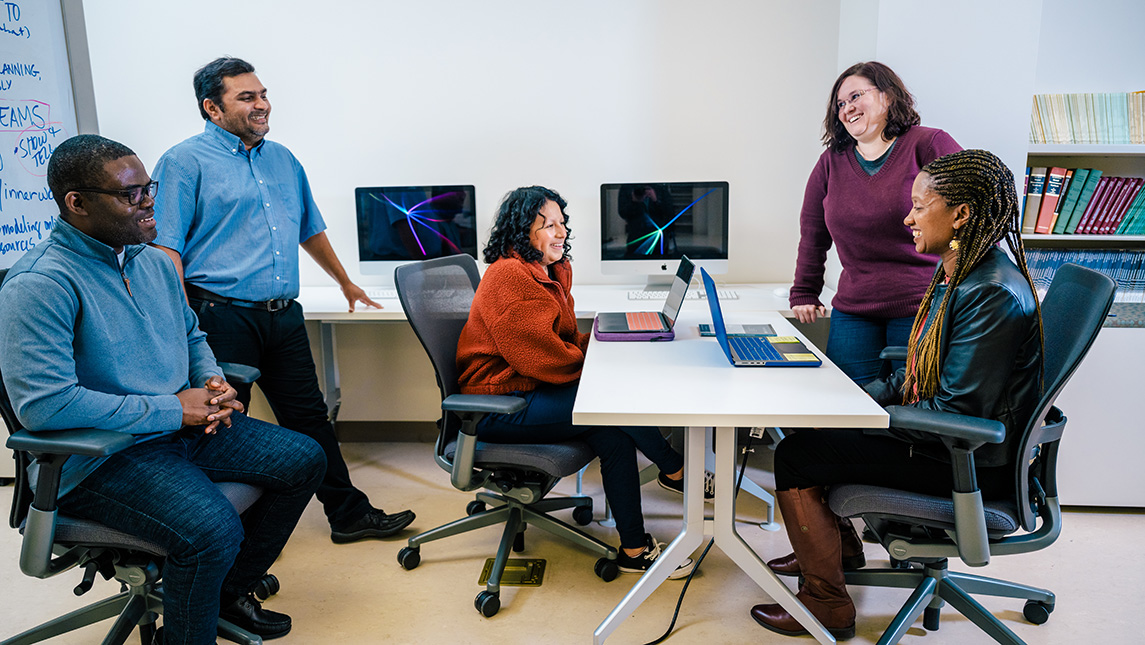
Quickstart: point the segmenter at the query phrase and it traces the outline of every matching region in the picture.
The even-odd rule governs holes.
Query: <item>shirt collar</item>
[[[238,136],[220,127],[212,121],[206,119],[205,124],[205,134],[219,145],[224,148],[233,155],[248,154],[244,143]],[[265,138],[260,143],[249,151],[251,155],[260,155]]]
[[[125,245],[122,264],[119,257],[110,246],[91,237],[61,218],[57,218],[50,236],[63,246],[76,252],[108,263],[120,270],[130,260],[143,251],[144,245]]]

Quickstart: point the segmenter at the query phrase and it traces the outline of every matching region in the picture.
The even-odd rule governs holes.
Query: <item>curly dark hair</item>
[[[920,116],[914,108],[914,99],[898,75],[886,65],[876,61],[868,61],[854,64],[840,74],[833,86],[828,98],[822,143],[834,152],[842,152],[855,145],[856,141],[847,131],[844,125],[838,118],[839,111],[836,106],[839,88],[845,79],[852,76],[860,76],[872,82],[888,99],[887,123],[882,134],[883,140],[890,140],[907,132],[912,126],[920,124]]]
[[[546,202],[551,201],[557,204],[564,218],[563,223],[567,232],[562,260],[571,258],[570,249],[571,230],[568,226],[568,214],[564,211],[567,203],[556,191],[541,186],[520,187],[505,196],[499,207],[497,217],[491,230],[489,240],[483,252],[485,262],[491,264],[498,259],[509,257],[515,252],[528,262],[538,262],[543,258],[543,254],[532,246],[530,239],[530,231],[536,219]]]

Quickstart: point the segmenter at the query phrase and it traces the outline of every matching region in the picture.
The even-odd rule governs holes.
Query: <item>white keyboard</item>
[[[666,300],[669,293],[667,290],[661,291],[634,290],[628,292],[627,296],[629,300],[657,300],[661,301]],[[739,299],[739,293],[733,290],[717,289],[717,296],[722,300],[735,300]],[[706,293],[702,290],[690,289],[685,296],[685,300],[698,300],[706,298]]]
[[[372,299],[397,299],[398,297],[396,288],[367,288],[365,291],[367,296]],[[721,293],[720,297],[723,297]]]

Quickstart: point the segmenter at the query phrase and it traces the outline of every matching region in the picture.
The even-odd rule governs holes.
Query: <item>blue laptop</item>
[[[728,336],[723,317],[715,284],[705,269],[701,268],[701,273],[717,339],[729,361],[736,367],[818,367],[822,361],[804,345],[799,339],[793,336],[755,335],[744,335]]]

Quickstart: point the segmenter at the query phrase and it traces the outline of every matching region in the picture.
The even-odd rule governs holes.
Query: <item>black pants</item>
[[[325,453],[327,464],[326,475],[316,493],[333,528],[341,530],[364,516],[371,508],[367,496],[352,485],[318,382],[301,306],[296,301],[280,311],[270,312],[217,302],[200,300],[192,297],[189,304],[198,315],[200,328],[207,334],[208,342],[218,361],[246,364],[262,371],[258,383],[281,426],[301,433],[315,440]],[[249,405],[251,388],[234,384],[244,405]]]
[[[784,438],[777,447],[774,463],[777,491],[847,483],[880,486],[939,496],[949,496],[953,488],[953,478],[950,464],[912,452],[910,444],[891,437],[864,434],[860,429],[809,429],[796,432]],[[978,485],[985,499],[999,499],[1012,495],[1014,488],[1014,468],[1008,466],[976,468]]]

